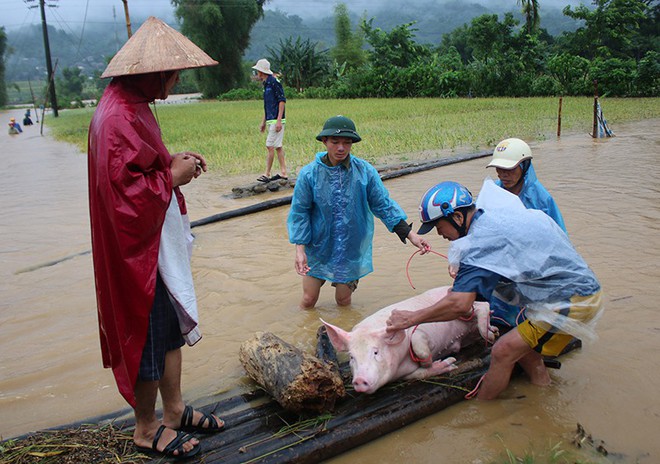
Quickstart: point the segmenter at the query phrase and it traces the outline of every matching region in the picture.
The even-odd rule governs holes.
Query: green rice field
[[[286,108],[287,123],[284,144],[287,163],[290,173],[311,161],[314,154],[325,147],[315,139],[327,118],[340,113],[354,120],[363,141],[353,147],[353,153],[375,164],[428,158],[492,148],[501,140],[508,137],[518,137],[530,142],[556,137],[559,103],[559,98],[407,99],[375,99],[333,100],[289,99]],[[258,132],[263,110],[262,101],[210,101],[188,104],[157,104],[156,112],[166,145],[172,153],[188,150],[203,153],[211,170],[217,170],[226,175],[235,175],[262,172],[265,158],[265,135]],[[660,117],[660,100],[656,98],[627,99],[619,98],[601,98],[601,105],[610,127],[616,135],[617,123]],[[94,108],[60,111],[60,118],[46,117],[46,122],[57,139],[75,144],[86,153],[87,128]],[[565,97],[562,104],[562,134],[577,133],[591,134],[593,114],[593,97]]]

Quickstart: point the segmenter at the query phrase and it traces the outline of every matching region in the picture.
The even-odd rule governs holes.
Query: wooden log
[[[239,358],[248,375],[268,392],[284,409],[295,412],[325,412],[333,409],[337,400],[345,396],[345,388],[337,371],[327,364],[317,358],[302,351],[271,333],[260,333],[242,343],[239,352]]]

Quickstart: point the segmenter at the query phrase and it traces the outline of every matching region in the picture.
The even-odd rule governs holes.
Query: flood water
[[[562,441],[568,449],[578,422],[597,440],[604,441],[612,462],[660,463],[660,399],[660,311],[660,120],[611,126],[617,137],[594,141],[585,132],[532,144],[536,173],[560,206],[572,241],[601,280],[607,308],[597,328],[600,339],[565,357],[561,369],[552,371],[553,385],[547,388],[531,387],[523,377],[515,378],[501,399],[491,402],[465,401],[331,460],[335,463],[363,462],[486,463],[507,449],[520,454],[530,448],[542,450]],[[110,371],[102,368],[96,315],[87,203],[86,157],[71,147],[40,136],[35,125],[18,137],[0,136],[4,168],[0,191],[0,435],[4,438],[126,409]],[[450,284],[445,262],[436,255],[416,256],[411,265],[411,276],[418,290],[409,288],[404,265],[414,250],[377,223],[374,247],[374,273],[362,279],[351,309],[337,309],[331,288],[323,288],[317,310],[303,312],[296,308],[301,293],[300,280],[293,268],[294,248],[288,242],[285,223],[289,207],[284,207],[195,228],[193,267],[204,337],[194,348],[184,348],[183,384],[185,400],[192,401],[225,391],[243,391],[251,386],[238,360],[239,345],[258,331],[269,331],[303,349],[313,351],[320,317],[346,328],[380,308],[435,286]],[[417,223],[417,202],[427,188],[442,180],[458,180],[477,193],[486,174],[486,159],[479,159],[386,181],[390,193]],[[226,198],[232,187],[250,182],[254,176],[229,179],[210,172],[184,188],[192,220],[290,193],[274,193],[241,200]],[[434,235],[431,239],[434,250],[445,253],[448,243]]]

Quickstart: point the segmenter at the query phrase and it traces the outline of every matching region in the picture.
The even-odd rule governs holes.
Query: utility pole
[[[54,117],[58,117],[58,108],[55,87],[55,78],[52,65],[48,34],[45,10],[45,0],[39,0],[39,4],[41,15],[43,36],[46,59],[48,86],[49,92],[51,99],[51,104]],[[34,0],[26,0],[26,2],[30,2]]]
[[[46,56],[46,60],[49,83],[49,91],[51,98],[51,104],[54,117],[58,117],[58,108],[55,87],[55,78],[52,67],[50,50],[47,26],[45,12],[45,0],[40,0],[40,6],[44,43],[44,47]]]
[[[127,30],[128,38],[130,39],[132,35],[131,25],[128,6],[128,0],[122,0],[122,1],[124,5],[125,17]]]

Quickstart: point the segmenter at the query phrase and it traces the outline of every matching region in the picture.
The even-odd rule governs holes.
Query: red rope
[[[464,397],[464,398],[468,400],[474,398],[477,394],[483,380],[484,380],[485,374],[484,374],[478,381],[476,385],[473,390],[467,393]]]
[[[420,325],[416,325],[413,329],[410,335],[409,353],[410,353],[411,358],[414,362],[421,363],[427,363],[432,361],[432,354],[429,354],[428,358],[422,359],[417,357],[413,349],[412,342],[412,336],[419,326]]]
[[[410,277],[409,271],[409,267],[413,257],[422,250],[417,249],[410,257],[406,265],[406,275],[409,282],[412,288],[415,289],[415,286],[414,286]],[[428,252],[435,254],[442,257],[448,260],[447,256],[429,249]]]
[[[467,316],[460,316],[459,319],[466,322],[472,320],[475,316],[474,306],[472,306],[472,308],[471,313]]]

